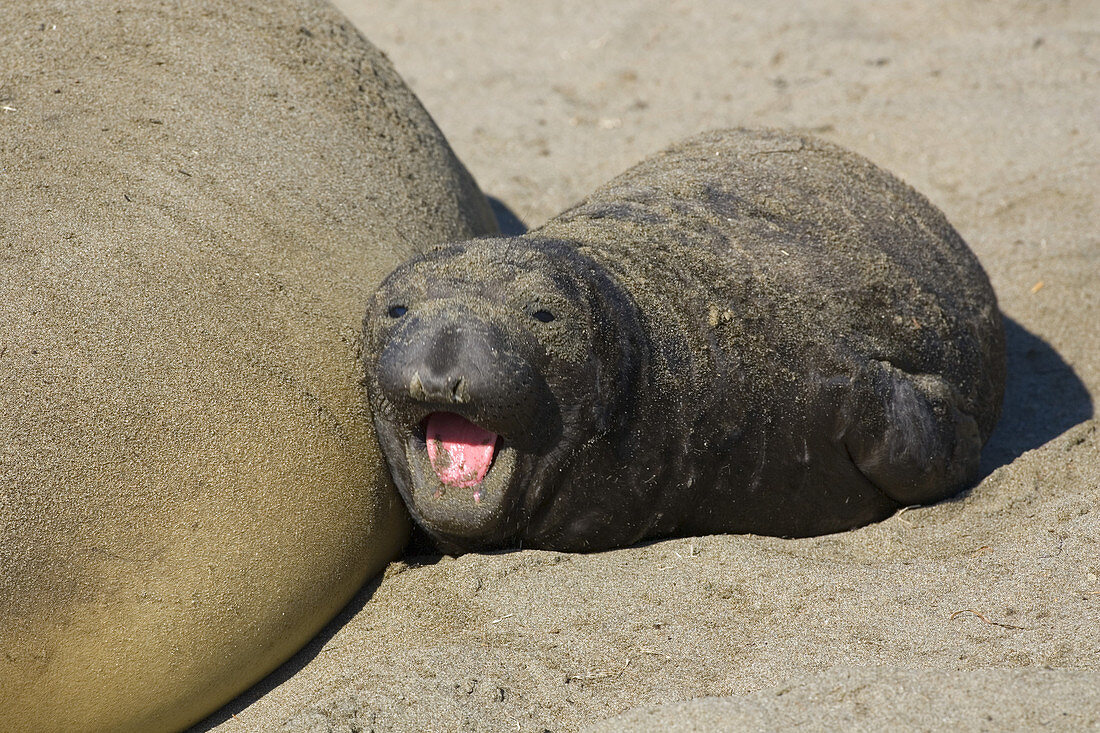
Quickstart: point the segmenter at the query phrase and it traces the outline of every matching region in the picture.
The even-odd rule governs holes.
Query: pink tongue
[[[477,486],[485,477],[493,458],[497,434],[479,427],[457,414],[446,412],[435,412],[428,417],[425,425],[427,448],[431,465],[444,485],[466,488]]]

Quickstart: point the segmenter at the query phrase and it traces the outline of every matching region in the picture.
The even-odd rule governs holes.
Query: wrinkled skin
[[[979,453],[999,415],[1004,379],[1003,331],[995,296],[979,263],[941,214],[916,192],[861,158],[818,140],[771,131],[720,131],[696,137],[644,161],[539,229],[522,236],[450,244],[408,261],[388,277],[372,299],[365,321],[367,384],[376,426],[395,481],[414,517],[445,551],[517,545],[570,550],[600,550],[659,536],[728,532],[800,536],[838,531],[883,518],[902,506],[939,500],[966,487],[977,476]],[[476,488],[444,485],[425,451],[427,417],[452,412],[498,436],[491,466]]]

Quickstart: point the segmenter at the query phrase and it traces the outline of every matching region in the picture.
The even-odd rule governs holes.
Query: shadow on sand
[[[1039,447],[1072,427],[1093,416],[1094,408],[1089,392],[1072,369],[1050,345],[1006,315],[1004,319],[1006,338],[1007,366],[1006,390],[1001,417],[982,454],[981,475],[982,479],[997,468],[1010,462],[1026,451]]]
[[[499,199],[492,196],[487,196],[493,213],[497,221],[500,231],[503,236],[516,236],[521,235],[527,232],[528,228],[515,212]]]

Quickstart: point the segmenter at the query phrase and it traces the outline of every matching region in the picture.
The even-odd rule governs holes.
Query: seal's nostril
[[[409,394],[412,399],[422,401],[428,398],[418,371],[413,373],[413,374],[409,382]]]
[[[453,400],[457,403],[464,403],[468,401],[469,395],[465,379],[461,376],[456,379],[451,392]]]

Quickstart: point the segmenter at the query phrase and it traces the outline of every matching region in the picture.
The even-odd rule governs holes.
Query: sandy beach
[[[1100,387],[1100,30],[1100,5],[1094,2],[854,2],[604,2],[501,3],[490,0],[416,2],[341,0],[336,5],[392,60],[486,194],[493,198],[504,231],[535,227],[625,168],[676,140],[713,127],[772,126],[805,130],[856,151],[901,177],[941,208],[984,264],[1006,317],[1009,379],[1002,419],[983,455],[983,481],[960,497],[843,534],[797,540],[747,536],[681,538],[592,555],[526,551],[444,557],[411,555],[389,564],[316,639],[268,678],[193,729],[205,731],[551,731],[647,729],[675,724],[677,730],[810,726],[1006,729],[1043,725],[1077,730],[1100,725],[1100,435],[1092,415]]]

